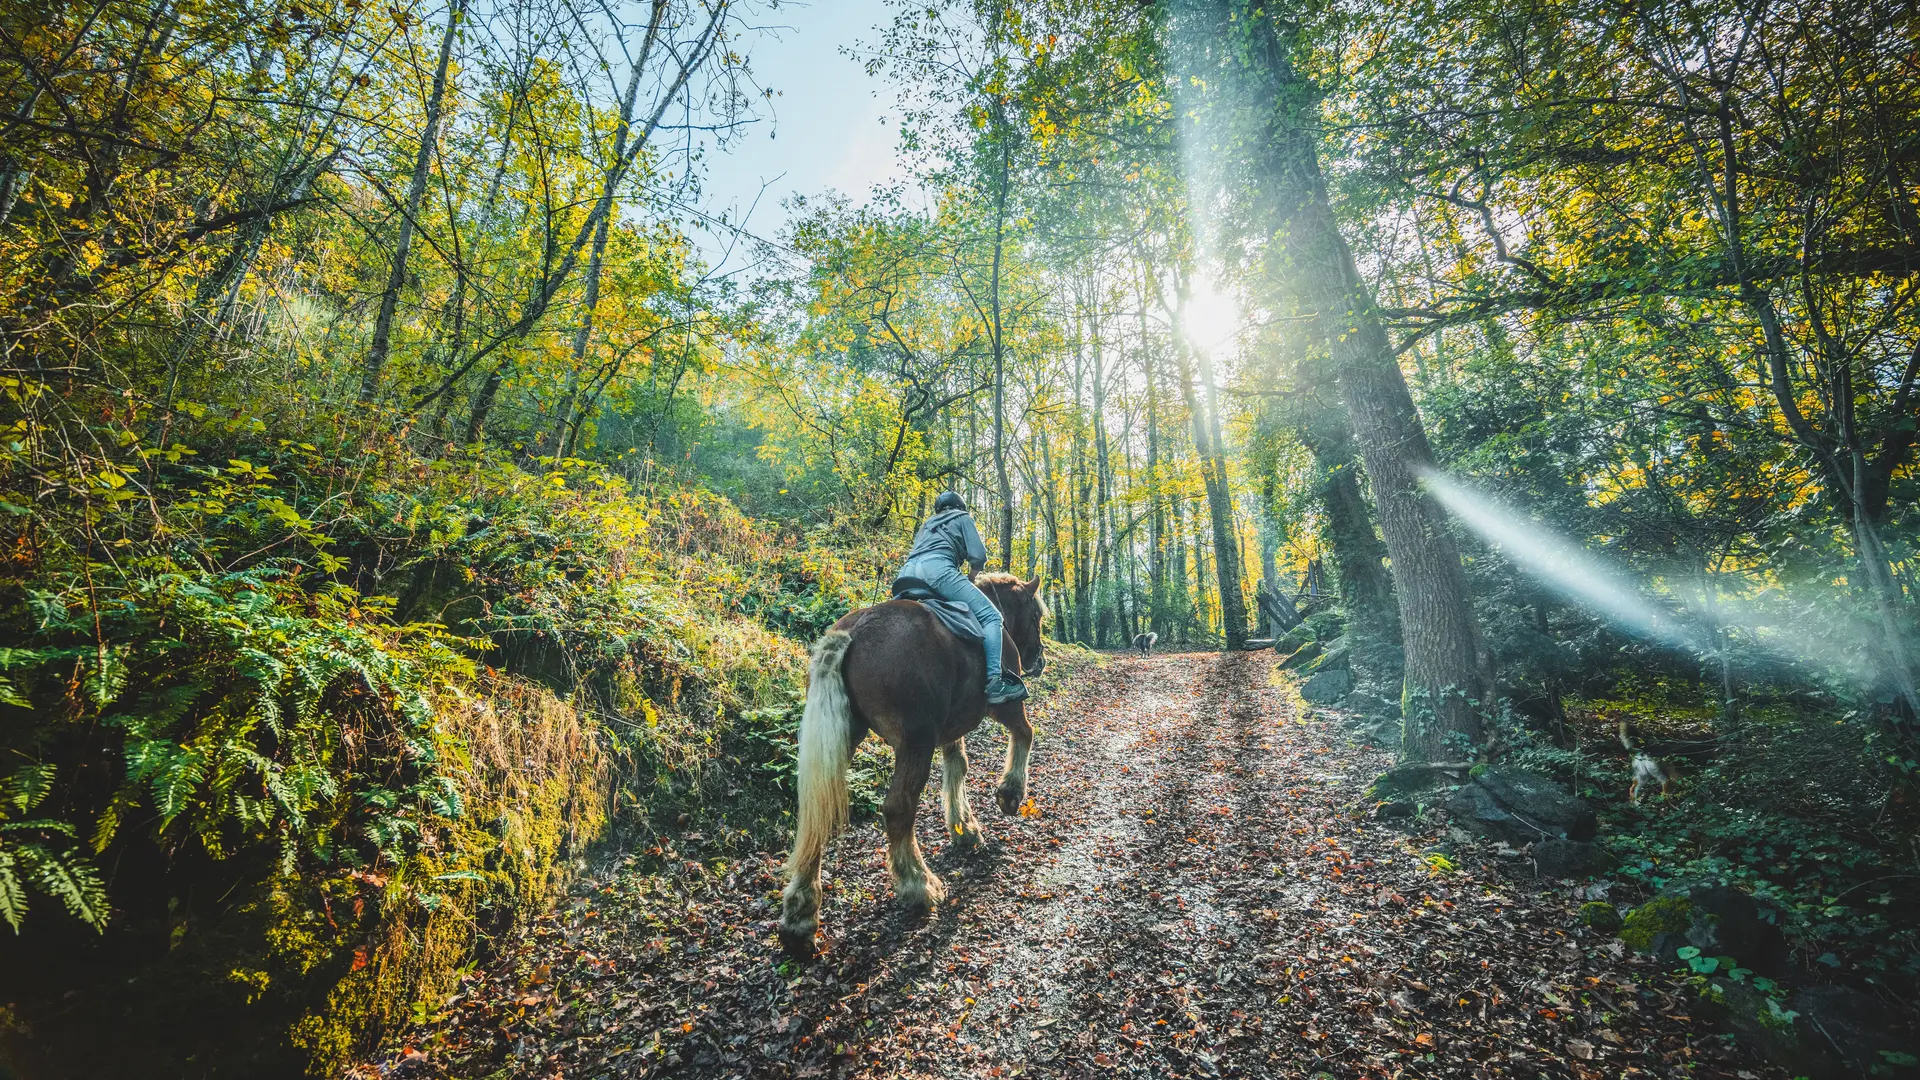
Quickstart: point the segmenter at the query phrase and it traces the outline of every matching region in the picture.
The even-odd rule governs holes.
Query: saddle
[[[894,581],[891,590],[891,599],[915,601],[922,604],[951,632],[966,642],[984,642],[985,631],[978,620],[966,605],[939,597],[924,580],[914,577],[901,577]]]

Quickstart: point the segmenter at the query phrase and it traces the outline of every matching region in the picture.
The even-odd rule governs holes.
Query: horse
[[[812,647],[807,694],[798,733],[798,799],[794,847],[788,863],[779,934],[784,950],[799,958],[811,957],[818,918],[821,863],[826,845],[848,818],[847,773],[853,751],[870,730],[895,750],[894,771],[881,809],[888,840],[888,865],[896,899],[909,910],[929,911],[946,897],[943,883],[925,864],[915,838],[914,821],[936,748],[942,753],[944,807],[950,842],[960,851],[977,847],[983,835],[968,803],[964,780],[968,763],[962,739],[989,714],[1009,731],[1009,747],[996,798],[1003,813],[1016,815],[1026,798],[1027,766],[1034,735],[1021,701],[987,705],[985,659],[979,642],[960,639],[919,602],[894,600],[855,610],[836,622]],[[1047,614],[1039,581],[995,573],[978,575],[976,583],[1004,616],[1004,665],[1032,676],[1045,669],[1042,623]]]
[[[1153,648],[1157,642],[1157,632],[1145,632],[1134,637],[1132,644],[1142,657],[1150,656]]]

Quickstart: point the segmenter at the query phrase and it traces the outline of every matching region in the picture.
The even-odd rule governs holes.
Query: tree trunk
[[[1298,436],[1315,459],[1317,493],[1326,517],[1326,530],[1339,580],[1339,593],[1354,628],[1385,640],[1398,640],[1399,631],[1392,580],[1383,562],[1387,552],[1379,538],[1359,485],[1360,463],[1354,458],[1352,432],[1346,412],[1336,403],[1323,401],[1311,390],[1301,404],[1306,413],[1297,427]]]
[[[1010,178],[1010,137],[1004,117],[995,109],[1000,137],[1000,170],[995,205],[995,229],[990,296],[992,325],[994,430],[993,435],[993,450],[999,498],[999,535],[1002,569],[1011,569],[1013,518],[1012,491],[1005,455],[1005,348],[1002,303],[1002,279],[1005,239],[1006,208]]]
[[[413,171],[405,198],[388,279],[382,297],[369,351],[363,363],[358,401],[364,405],[374,399],[390,352],[392,328],[401,290],[405,282],[408,258],[415,225],[424,196],[436,147],[451,55],[459,24],[466,10],[467,0],[455,0],[448,14],[429,97],[425,122]]]
[[[1484,741],[1482,711],[1491,689],[1464,571],[1444,513],[1421,488],[1422,477],[1436,469],[1432,451],[1379,315],[1331,209],[1319,163],[1312,90],[1298,74],[1270,16],[1249,0],[1217,0],[1215,7],[1233,38],[1225,55],[1257,99],[1274,102],[1265,131],[1247,133],[1263,157],[1259,180],[1280,232],[1269,255],[1270,270],[1295,308],[1317,319],[1373,488],[1397,594],[1406,657],[1402,756],[1411,760],[1457,760],[1474,754]]]

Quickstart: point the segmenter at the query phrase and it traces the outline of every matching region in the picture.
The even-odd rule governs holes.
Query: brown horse
[[[906,906],[926,911],[945,897],[944,886],[925,864],[914,836],[914,820],[936,748],[943,752],[943,801],[951,843],[965,850],[980,843],[980,827],[968,805],[964,785],[967,760],[962,739],[990,714],[1009,730],[1010,746],[997,794],[1002,812],[1015,815],[1025,799],[1027,763],[1033,737],[1022,702],[987,705],[985,660],[979,643],[958,638],[919,602],[891,601],[850,612],[813,645],[808,692],[799,731],[797,828],[779,934],[784,947],[796,956],[812,956],[819,900],[820,871],[825,845],[846,821],[848,810],[847,772],[852,752],[869,730],[881,736],[895,751],[894,771],[882,809],[889,845],[888,863],[896,896]],[[1028,582],[1005,574],[982,574],[975,582],[1003,614],[1005,665],[1035,675],[1045,667],[1040,628],[1046,613],[1038,577]]]

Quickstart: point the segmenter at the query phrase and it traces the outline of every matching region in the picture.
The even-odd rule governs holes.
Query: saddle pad
[[[902,578],[895,581],[891,590],[893,599],[914,601],[922,604],[951,632],[966,641],[983,642],[985,637],[984,628],[966,605],[939,597],[922,580],[915,578]]]

